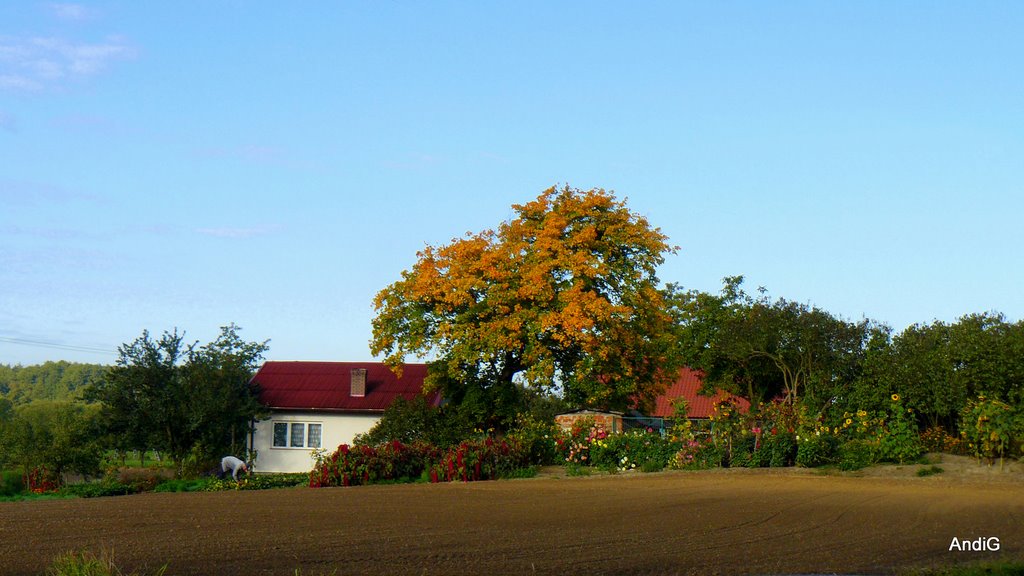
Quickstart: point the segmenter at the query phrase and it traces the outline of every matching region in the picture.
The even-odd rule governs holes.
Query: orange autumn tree
[[[652,400],[675,375],[673,322],[655,271],[666,255],[678,249],[668,245],[666,236],[601,188],[583,191],[568,187],[548,189],[530,203],[513,206],[516,216],[498,227],[420,251],[414,266],[376,296],[371,350],[397,369],[407,355],[435,356],[427,384],[457,402],[467,394],[486,397],[493,407],[515,396],[517,383],[547,391],[559,390],[572,405],[609,409],[622,409]]]

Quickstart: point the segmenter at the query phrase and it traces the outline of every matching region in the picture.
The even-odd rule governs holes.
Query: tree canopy
[[[873,326],[867,321],[852,323],[838,318],[819,308],[778,298],[772,301],[762,289],[760,297],[749,296],[742,288],[743,277],[725,278],[723,289],[719,295],[673,289],[673,299],[680,322],[681,354],[691,367],[704,370],[707,391],[720,388],[746,398],[756,407],[759,402],[781,398],[792,405],[803,399],[818,409],[842,392],[857,376]]]
[[[429,246],[419,252],[414,266],[376,296],[371,349],[397,368],[407,355],[437,355],[427,385],[442,388],[447,396],[482,390],[492,399],[514,393],[513,380],[547,389],[560,388],[570,403],[620,409],[653,397],[674,377],[672,319],[655,271],[666,255],[675,251],[664,234],[603,189],[583,191],[566,186],[545,190],[535,201],[513,206],[515,217],[494,229],[470,234],[439,247]]]
[[[24,404],[39,400],[56,401],[71,401],[79,399],[84,390],[101,376],[106,367],[98,364],[88,364],[63,361],[48,361],[43,364],[27,366],[0,364],[0,396],[5,396],[14,404]]]
[[[196,343],[187,344],[179,331],[165,332],[157,341],[146,331],[134,341],[119,348],[119,359],[91,389],[86,397],[102,402],[102,413],[108,436],[118,449],[157,449],[170,454],[180,474],[186,455],[200,460],[211,459],[224,453],[240,453],[250,423],[262,410],[251,384],[251,378],[267,348],[267,343],[245,342],[237,335],[238,327],[232,324],[222,328],[218,339],[201,347]]]

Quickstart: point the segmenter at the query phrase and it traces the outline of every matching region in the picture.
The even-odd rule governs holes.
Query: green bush
[[[702,469],[715,468],[721,466],[725,457],[725,451],[716,445],[710,436],[697,437],[684,441],[680,448],[669,462],[669,467],[675,469]]]
[[[136,493],[140,491],[136,487],[129,484],[122,483],[115,480],[106,479],[102,481],[68,485],[60,489],[60,493],[70,496],[85,498],[128,495]]]
[[[833,463],[835,461],[839,442],[837,438],[830,433],[814,432],[802,432],[795,437],[797,444],[797,449],[795,461],[796,465],[804,467],[817,467]]]
[[[980,395],[978,399],[969,401],[960,414],[961,419],[960,424],[961,433],[968,443],[968,449],[979,459],[983,458],[991,463],[996,459],[1014,455],[1014,447],[1019,445],[1021,439],[1024,435],[1024,416],[1008,404],[998,400],[989,399]]]
[[[25,490],[24,478],[21,472],[8,470],[0,473],[0,497],[5,497],[14,496],[23,493]]]
[[[877,458],[881,461],[903,463],[915,460],[922,452],[921,440],[916,423],[912,417],[913,409],[903,407],[898,395],[892,395],[892,401],[888,408],[888,417],[884,424],[884,432],[878,436],[878,451]]]
[[[791,466],[795,464],[797,449],[797,444],[795,434],[786,432],[780,432],[775,434],[767,434],[763,437],[763,441],[761,451],[767,452],[769,456],[768,466],[772,467],[782,467]]]
[[[553,424],[540,421],[528,415],[522,415],[518,418],[516,428],[509,432],[508,437],[520,443],[529,454],[529,462],[538,465],[546,465],[555,464],[560,461],[555,439],[561,434],[561,430]]]
[[[850,440],[839,446],[838,455],[838,467],[842,470],[846,471],[859,470],[869,466],[877,462],[878,456],[878,443],[867,440]]]
[[[643,472],[648,473],[659,472],[664,470],[666,466],[658,460],[648,460],[641,465],[640,470]]]
[[[682,442],[663,436],[660,432],[649,429],[635,429],[622,433],[607,434],[602,431],[597,431],[578,441],[577,446],[582,453],[589,452],[589,459],[579,461],[581,463],[612,472],[629,470],[647,467],[648,470],[660,470],[665,468],[682,446]]]
[[[367,433],[356,436],[353,446],[379,446],[389,442],[397,441],[405,445],[411,445],[424,443],[443,448],[457,444],[474,433],[472,418],[459,405],[449,404],[437,407],[430,405],[424,397],[418,396],[412,400],[398,399],[387,408],[379,421]]]

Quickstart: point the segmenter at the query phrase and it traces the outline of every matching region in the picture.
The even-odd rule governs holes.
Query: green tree
[[[726,277],[721,295],[709,295],[696,292],[674,292],[675,309],[680,321],[681,354],[688,364],[705,372],[705,387],[710,390],[720,388],[748,399],[755,408],[760,402],[781,396],[790,405],[801,401],[819,410],[845,390],[857,375],[873,325],[867,320],[857,323],[844,321],[819,308],[782,299],[771,300],[764,291],[756,299],[742,290],[742,277]]]
[[[121,439],[114,448],[139,450],[156,449],[166,452],[175,463],[178,471],[193,442],[190,432],[193,425],[187,411],[188,402],[182,366],[192,346],[184,343],[184,335],[175,330],[165,333],[156,341],[146,330],[135,341],[119,346],[119,359],[87,393],[86,399],[101,402],[104,427],[110,439]]]
[[[973,314],[962,317],[954,325],[936,321],[931,324],[914,324],[867,355],[862,373],[850,395],[850,406],[874,409],[887,405],[887,398],[892,394],[899,394],[923,423],[952,430],[957,427],[961,412],[970,399],[983,396],[1018,405],[1024,398],[1024,323],[1008,323],[1001,314]]]
[[[46,401],[38,401],[12,409],[2,424],[0,442],[3,453],[2,459],[8,464],[21,467],[25,472],[36,467],[45,467],[59,478],[68,472],[89,475],[99,473],[102,449],[97,441],[96,408],[77,403]]]
[[[101,376],[106,367],[95,364],[87,364],[62,361],[54,362],[50,361],[40,365],[20,366],[0,365],[0,396],[5,396],[15,404],[26,404],[37,400],[72,401],[79,399],[89,384]]]
[[[134,342],[120,346],[118,361],[90,391],[87,397],[102,403],[105,428],[110,439],[122,439],[113,447],[140,450],[153,448],[168,454],[175,463],[176,472],[181,476],[187,456],[197,457],[199,466],[226,451],[239,452],[252,421],[261,409],[249,382],[268,344],[243,342],[237,335],[238,327],[233,324],[222,328],[219,338],[201,348],[195,343],[187,344],[177,330],[165,333],[155,341],[146,330]]]
[[[242,454],[253,422],[267,411],[258,401],[258,391],[252,379],[269,347],[267,342],[245,342],[238,334],[239,327],[233,324],[221,328],[221,333],[214,341],[199,348],[190,350],[187,365],[185,382],[188,388],[189,412],[196,427],[196,439],[208,452],[207,456],[214,457],[225,454]]]
[[[618,409],[653,399],[675,375],[673,323],[655,273],[667,253],[675,252],[661,232],[604,191],[549,188],[531,203],[513,206],[516,216],[498,227],[419,252],[416,264],[376,296],[371,349],[397,368],[408,354],[439,356],[428,377],[428,386],[441,389],[447,398],[469,399],[487,406],[492,413],[516,402],[515,381],[548,390],[560,389],[568,403]]]

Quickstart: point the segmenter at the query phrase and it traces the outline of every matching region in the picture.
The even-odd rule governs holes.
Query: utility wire
[[[116,355],[116,351],[106,348],[65,344],[18,338],[0,336],[0,342],[25,346],[45,348],[97,354]]]

